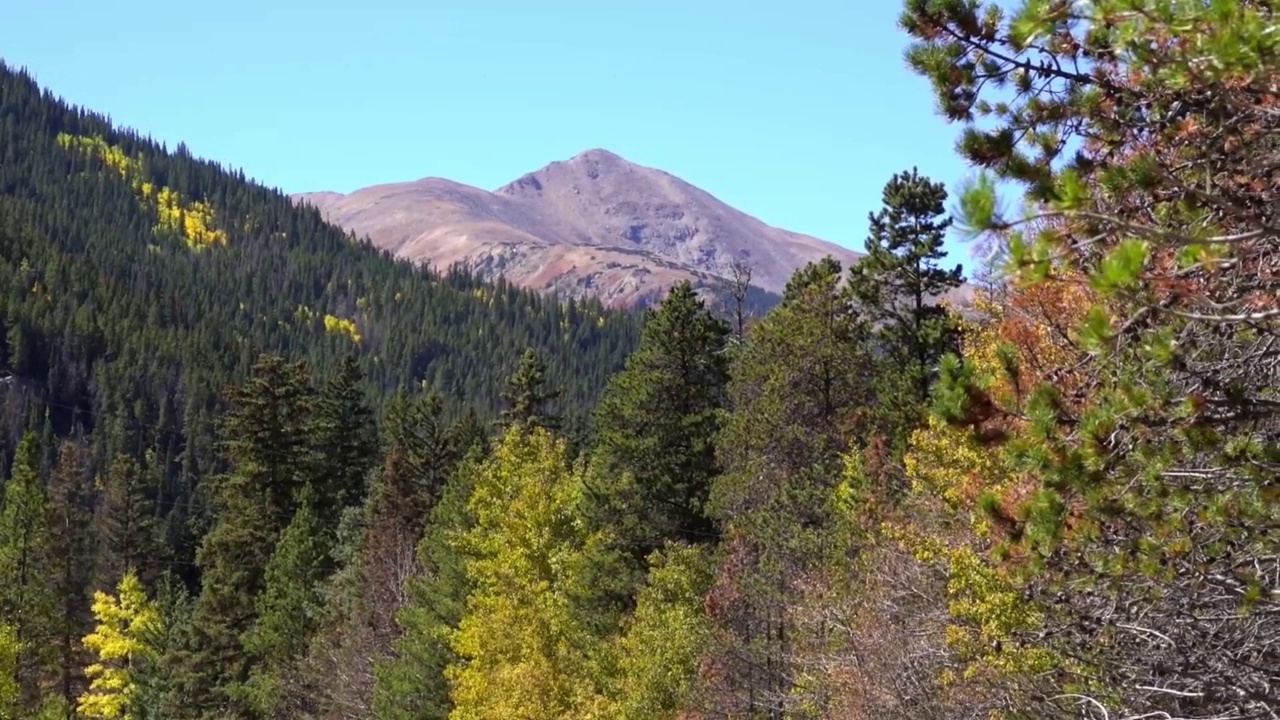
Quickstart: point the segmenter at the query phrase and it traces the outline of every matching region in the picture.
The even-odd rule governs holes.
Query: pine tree
[[[60,693],[69,705],[74,703],[83,681],[81,674],[82,660],[81,640],[91,621],[87,588],[92,576],[93,539],[91,529],[91,487],[88,448],[79,441],[70,440],[62,442],[50,480],[48,490],[52,512],[50,553],[57,561],[55,576],[55,592],[60,601],[57,644],[60,660]]]
[[[162,622],[158,609],[148,597],[142,584],[135,573],[130,570],[120,579],[115,596],[95,591],[92,609],[98,626],[83,639],[85,646],[95,653],[97,660],[85,670],[91,681],[89,688],[78,698],[77,713],[90,718],[136,720],[141,717],[135,698],[137,691],[136,673],[139,667],[156,662],[157,652],[151,641]]]
[[[725,470],[713,483],[711,503],[724,535],[717,580],[707,600],[717,637],[708,658],[707,712],[780,718],[807,706],[820,714],[821,700],[798,685],[802,660],[795,651],[802,639],[789,609],[803,600],[827,563],[842,563],[843,540],[833,502],[843,471],[842,455],[856,438],[871,397],[867,324],[850,302],[849,289],[840,285],[841,266],[828,257],[797,272],[788,283],[781,303],[755,326],[733,361],[729,391],[731,408],[718,441],[718,456]]]
[[[639,347],[628,359],[624,369],[610,380],[595,415],[595,460],[606,487],[594,488],[600,499],[599,520],[613,529],[637,565],[669,539],[702,544],[714,540],[716,530],[705,506],[712,478],[720,472],[714,452],[728,377],[726,342],[731,329],[711,313],[688,282],[677,284],[657,309],[648,311]]]
[[[507,428],[517,425],[532,427],[541,427],[554,430],[560,428],[561,418],[548,407],[563,393],[560,389],[549,389],[546,377],[547,367],[541,356],[532,348],[527,348],[521,359],[518,368],[508,379],[501,399],[508,405],[499,415],[497,422],[498,427]]]
[[[932,181],[914,169],[895,174],[882,190],[883,209],[869,216],[870,231],[866,243],[867,255],[851,268],[849,281],[863,314],[876,325],[879,348],[886,356],[887,371],[881,374],[903,379],[915,398],[907,404],[919,405],[927,400],[932,373],[941,356],[954,348],[954,332],[945,309],[937,302],[945,293],[963,284],[962,268],[944,269],[938,265],[945,256],[942,243],[953,220],[945,215],[946,190],[944,184]],[[900,406],[903,401],[884,396],[880,400]]]
[[[312,674],[341,676],[343,687],[320,689],[326,696],[319,701],[322,706],[335,707],[349,714],[369,715],[375,699],[375,673],[393,654],[401,629],[396,616],[407,600],[409,580],[419,571],[415,549],[423,533],[425,521],[439,500],[458,461],[449,427],[444,423],[442,401],[434,392],[409,396],[401,393],[393,400],[385,425],[388,445],[362,514],[362,531],[353,556],[335,578],[337,584],[326,605],[325,614],[331,620],[319,638],[320,656],[311,663]]]
[[[257,602],[257,620],[244,639],[244,651],[253,657],[256,664],[247,683],[237,690],[260,717],[277,717],[284,698],[281,691],[288,681],[286,674],[296,671],[295,663],[305,650],[316,624],[321,608],[320,587],[329,564],[332,539],[319,522],[315,493],[307,486],[300,496],[298,509],[289,525],[284,531],[266,568],[264,589]]]
[[[10,479],[5,483],[4,501],[0,509],[0,622],[9,624],[15,631],[19,649],[17,675],[24,708],[30,709],[57,675],[56,645],[60,599],[57,590],[56,558],[53,554],[51,511],[39,471],[40,451],[34,433],[26,433],[19,446]]]
[[[201,590],[192,619],[192,650],[186,662],[183,692],[192,708],[209,712],[228,707],[247,712],[243,702],[230,696],[230,690],[247,680],[255,660],[243,651],[243,638],[257,619],[257,598],[263,588],[266,567],[281,532],[292,518],[299,490],[308,484],[307,472],[316,467],[306,430],[312,402],[308,375],[304,367],[270,355],[260,359],[247,383],[231,392],[234,408],[223,421],[224,450],[232,469],[214,480],[215,524],[204,537],[196,558],[203,572]]]
[[[416,550],[419,571],[408,582],[406,604],[397,615],[397,622],[404,631],[395,643],[395,653],[378,666],[374,709],[378,717],[390,720],[447,720],[453,707],[445,672],[457,657],[449,643],[450,634],[456,630],[463,616],[466,599],[472,586],[465,569],[465,555],[458,546],[458,540],[474,526],[474,515],[467,504],[486,455],[479,447],[474,447],[451,475],[438,503],[432,510],[425,533]]]
[[[318,511],[324,524],[335,525],[343,509],[363,503],[366,492],[366,476],[377,460],[378,447],[373,413],[366,400],[362,386],[364,376],[354,355],[346,355],[318,396],[310,434],[317,450],[315,459],[322,464],[317,473],[326,481],[317,489]]]
[[[97,481],[99,496],[93,520],[97,546],[96,586],[107,589],[130,568],[137,568],[136,572],[145,587],[153,586],[162,568],[161,560],[167,555],[160,541],[156,510],[151,482],[141,466],[131,456],[121,454],[116,457]]]

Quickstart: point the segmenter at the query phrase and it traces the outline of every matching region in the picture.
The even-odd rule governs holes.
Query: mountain
[[[39,86],[32,77],[0,64],[0,373],[14,376],[0,386],[0,458],[10,458],[22,430],[43,420],[46,407],[57,431],[100,425],[121,429],[156,428],[167,437],[190,438],[184,422],[216,404],[224,386],[243,377],[259,352],[276,353],[306,362],[326,375],[348,354],[356,355],[378,399],[395,389],[425,387],[440,392],[454,408],[470,406],[489,416],[499,408],[503,381],[531,346],[548,362],[548,380],[564,391],[561,408],[568,416],[585,416],[612,369],[619,367],[639,336],[639,317],[605,308],[597,301],[553,302],[541,294],[502,283],[488,283],[462,271],[438,272],[399,260],[325,221],[318,212],[226,168],[112,125],[105,116],[70,105]]]
[[[829,254],[849,265],[861,254],[823,240],[773,227],[720,201],[712,195],[664,171],[634,163],[604,149],[593,149],[527,174],[492,192],[441,178],[370,186],[347,194],[323,191],[297,194],[294,198],[318,208],[325,218],[369,239],[398,257],[440,267],[462,262],[487,277],[501,275],[520,286],[574,296],[596,296],[609,305],[629,305],[656,300],[672,283],[687,278],[702,286],[716,285],[732,275],[732,262],[739,259],[751,266],[753,286],[779,294],[795,269]]]

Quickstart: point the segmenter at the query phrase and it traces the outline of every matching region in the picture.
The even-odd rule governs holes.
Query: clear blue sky
[[[879,207],[880,189],[893,172],[913,166],[953,187],[967,171],[952,149],[957,130],[935,115],[927,82],[907,71],[901,56],[907,37],[895,26],[900,0],[649,0],[643,4],[610,0],[455,0],[449,3],[426,0],[223,0],[213,3],[148,0],[0,0],[0,58],[27,69],[56,93],[172,145],[183,140],[195,151],[288,191],[339,190],[434,175],[492,189],[522,174],[591,147],[605,147],[633,161],[670,171],[769,223],[861,249],[869,212]]]

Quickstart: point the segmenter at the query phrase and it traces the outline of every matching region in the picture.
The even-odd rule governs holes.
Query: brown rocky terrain
[[[735,258],[751,266],[753,286],[779,293],[796,268],[829,254],[849,265],[861,254],[816,238],[769,226],[664,171],[635,164],[598,148],[534,171],[492,192],[440,178],[371,186],[351,193],[313,192],[293,196],[317,207],[330,221],[363,235],[398,256],[442,267],[461,261],[492,276],[502,274],[517,284],[576,296],[595,295],[611,305],[628,305],[654,298],[679,279],[705,284],[728,277]]]

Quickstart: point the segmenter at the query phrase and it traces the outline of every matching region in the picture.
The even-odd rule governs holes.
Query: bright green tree
[[[276,717],[285,698],[283,690],[288,680],[287,675],[297,671],[296,663],[304,651],[315,629],[322,603],[320,588],[329,565],[332,540],[330,533],[321,526],[316,507],[316,495],[307,485],[299,496],[299,508],[283,533],[265,569],[264,588],[257,600],[257,620],[244,638],[244,651],[256,660],[248,681],[236,690],[261,717]]]
[[[16,629],[10,624],[0,622],[0,720],[17,720],[19,716],[21,693],[17,679],[18,665],[21,647]]]
[[[606,697],[600,717],[621,720],[672,720],[688,707],[696,681],[699,662],[707,648],[712,626],[702,605],[713,576],[713,566],[705,546],[674,544],[656,552],[651,558],[648,577],[639,592],[635,611],[625,622],[622,632],[613,642],[609,651],[612,656],[612,677],[607,681]]]
[[[406,603],[396,616],[403,633],[396,643],[394,655],[378,666],[374,709],[379,717],[389,720],[446,720],[453,706],[444,670],[458,658],[450,644],[451,636],[461,621],[472,584],[466,572],[466,557],[458,542],[474,525],[474,515],[467,505],[486,454],[475,446],[448,480],[440,499],[431,512],[424,535],[416,550],[419,570],[408,582]]]

